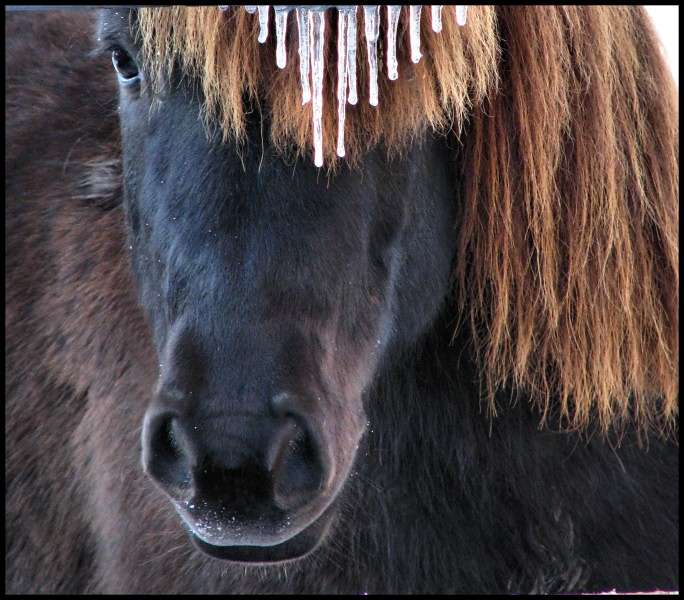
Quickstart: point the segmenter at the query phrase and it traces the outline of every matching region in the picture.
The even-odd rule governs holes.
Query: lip
[[[210,544],[202,540],[195,533],[191,533],[191,538],[195,546],[204,553],[214,558],[236,562],[256,564],[263,564],[284,562],[301,558],[313,551],[321,542],[324,538],[330,525],[332,512],[327,511],[303,530],[287,540],[278,544],[267,546],[251,546],[247,545],[219,546]]]

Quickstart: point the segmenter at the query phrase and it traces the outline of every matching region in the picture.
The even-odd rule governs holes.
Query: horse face
[[[336,501],[349,477],[366,424],[363,395],[389,356],[412,344],[434,319],[447,292],[451,260],[454,252],[453,212],[444,142],[429,137],[412,147],[401,161],[387,162],[384,151],[369,153],[360,169],[343,168],[329,178],[307,158],[290,165],[269,146],[268,125],[255,110],[250,117],[248,141],[241,149],[206,131],[199,118],[201,97],[190,81],[177,79],[162,96],[153,99],[143,83],[120,82],[120,111],[129,242],[140,299],[151,324],[160,365],[158,386],[152,393],[143,428],[143,465],[148,475],[167,493],[199,548],[213,556],[236,561],[265,562],[293,559],[311,551],[323,538],[335,514]],[[116,11],[106,11],[99,34],[113,40],[136,60],[137,51]]]

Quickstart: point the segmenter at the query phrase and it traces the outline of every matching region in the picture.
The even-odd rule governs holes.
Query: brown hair
[[[460,318],[468,324],[492,411],[494,391],[507,385],[528,393],[545,415],[553,408],[566,428],[584,428],[594,419],[603,430],[635,421],[640,430],[673,426],[677,413],[678,351],[678,96],[645,11],[637,6],[479,6],[470,8],[466,27],[457,27],[452,7],[445,7],[441,34],[430,31],[428,10],[422,11],[422,59],[417,65],[410,62],[405,9],[398,36],[399,80],[389,81],[380,63],[379,107],[368,105],[368,76],[361,14],[358,29],[358,106],[347,106],[346,160],[354,165],[370,147],[382,143],[392,154],[431,128],[460,137],[464,161],[454,192],[461,205],[456,273]],[[272,144],[282,150],[312,153],[311,104],[301,106],[296,23],[289,17],[287,68],[277,69],[272,34],[264,46],[257,42],[258,20],[243,10],[232,10],[222,16],[216,8],[141,9],[138,27],[153,87],[159,91],[174,60],[202,82],[207,122],[218,122],[226,139],[242,140],[245,135],[245,96],[270,112]],[[328,15],[323,154],[332,169],[336,163],[335,34]]]

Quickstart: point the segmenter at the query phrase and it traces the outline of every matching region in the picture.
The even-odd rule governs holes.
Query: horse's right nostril
[[[143,443],[144,449],[144,464],[149,475],[167,488],[173,488],[184,489],[190,486],[190,476],[187,453],[184,448],[183,436],[178,427],[178,421],[173,414],[161,414],[152,418],[145,426],[146,430]]]

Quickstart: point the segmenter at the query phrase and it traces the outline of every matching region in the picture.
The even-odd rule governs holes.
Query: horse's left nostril
[[[271,473],[273,484],[273,497],[276,504],[283,510],[292,510],[306,504],[319,493],[324,479],[324,466],[316,443],[310,434],[305,424],[295,417],[289,416],[285,420],[272,440],[267,455],[267,465]]]

